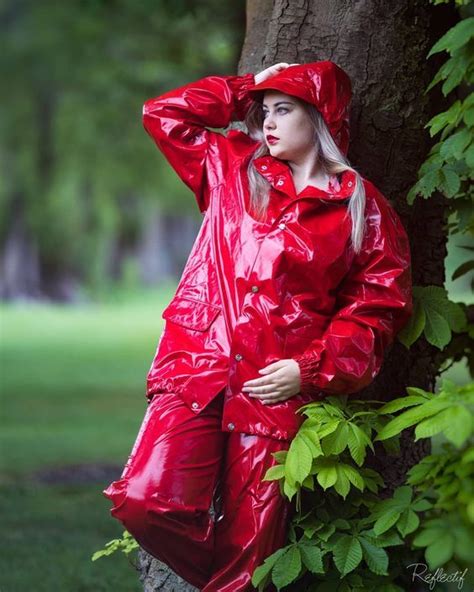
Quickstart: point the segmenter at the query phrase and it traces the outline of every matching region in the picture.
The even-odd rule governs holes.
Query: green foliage
[[[133,247],[150,217],[157,210],[176,211],[176,203],[190,203],[189,190],[182,184],[143,130],[141,110],[145,100],[204,75],[235,71],[242,37],[244,4],[239,2],[226,5],[216,0],[205,0],[199,3],[147,0],[137,3],[131,0],[95,1],[74,0],[61,4],[48,0],[43,2],[7,0],[1,8],[2,51],[0,55],[2,78],[8,81],[8,92],[4,93],[0,123],[0,149],[3,165],[0,186],[0,236],[4,241],[13,214],[21,219],[39,257],[41,268],[71,274],[89,285],[102,284],[110,275],[110,254],[114,247]]]
[[[398,339],[408,348],[423,334],[427,341],[439,349],[443,349],[452,339],[452,331],[459,333],[466,331],[468,326],[466,314],[462,304],[458,304],[449,300],[446,289],[439,286],[413,286],[413,313],[408,322],[398,335]]]
[[[413,387],[407,388],[407,395],[385,404],[374,401],[351,400],[347,397],[329,397],[302,407],[300,411],[307,417],[287,452],[274,453],[276,464],[267,471],[264,480],[279,480],[282,494],[291,500],[296,494],[297,512],[290,525],[289,544],[269,556],[253,573],[252,584],[261,591],[271,582],[280,590],[291,584],[301,591],[305,582],[311,581],[311,590],[326,590],[329,582],[337,583],[333,589],[349,590],[398,590],[397,576],[411,561],[410,553],[422,549],[430,570],[452,561],[461,568],[470,561],[469,551],[474,543],[474,384],[459,387],[445,379],[439,392],[435,394]],[[368,454],[375,453],[375,443],[391,443],[387,450],[396,452],[401,431],[414,426],[417,439],[443,435],[446,440],[442,451],[425,458],[411,469],[404,484],[398,487],[390,498],[380,499],[378,489],[384,485],[381,475],[364,465]],[[393,546],[399,547],[397,554],[389,554],[386,549]],[[302,507],[306,497],[309,510],[304,512]]]
[[[474,16],[467,14],[434,44],[426,58],[445,51],[448,56],[426,89],[425,95],[441,82],[441,91],[445,97],[455,89],[460,91],[455,99],[446,111],[436,114],[426,125],[432,138],[440,135],[418,172],[418,180],[408,193],[407,202],[412,205],[418,194],[426,199],[438,191],[447,199],[446,216],[448,233],[474,235],[473,181],[474,177],[474,94],[471,89],[474,79]],[[474,325],[468,318],[466,305],[450,301],[445,290],[437,286],[414,286],[414,311],[411,319],[397,337],[408,348],[423,334],[429,343],[442,350],[447,346],[445,359],[453,358],[458,361],[466,357],[471,376],[474,371]],[[474,288],[474,261],[470,258],[455,269],[450,279],[454,280],[468,274],[472,276],[471,284]],[[458,0],[455,5],[462,7],[471,4],[470,0]],[[465,249],[472,253],[474,247],[465,244]],[[435,4],[445,3],[445,0],[431,0]],[[458,333],[453,340],[452,331]]]
[[[463,201],[462,205],[471,204],[473,198],[472,185],[474,166],[474,93],[470,92],[465,99],[455,101],[447,111],[437,114],[426,125],[432,138],[441,132],[440,139],[432,148],[426,160],[420,168],[418,181],[408,193],[407,200],[411,205],[418,194],[426,198],[438,190],[448,198]],[[441,90],[445,96],[462,84],[472,84],[474,80],[474,16],[461,20],[442,37],[431,49],[427,57],[446,50],[450,56],[441,67],[425,91],[425,94],[443,80]],[[471,213],[469,220],[462,228],[473,232],[474,218]]]
[[[131,552],[139,549],[139,545],[128,531],[124,531],[122,537],[118,539],[114,539],[106,543],[104,548],[95,552],[92,556],[92,562],[100,558],[105,556],[109,556],[113,553],[117,551],[122,551],[125,555],[129,555]]]
[[[422,390],[408,387],[407,391],[412,395],[408,403],[411,408],[387,423],[379,432],[375,440],[382,440],[396,436],[403,430],[416,424],[415,435],[415,441],[421,438],[429,438],[442,433],[446,439],[457,447],[461,447],[473,435],[474,427],[472,420],[474,405],[474,383],[462,386],[456,386],[452,381],[444,379],[440,391],[436,396]],[[383,413],[389,413],[399,409],[404,400],[395,400],[384,405],[378,412]]]

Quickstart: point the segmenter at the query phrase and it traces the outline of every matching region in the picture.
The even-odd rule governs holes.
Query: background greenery
[[[122,275],[121,260],[136,246],[148,220],[157,212],[176,212],[181,206],[200,218],[196,207],[186,207],[190,194],[161,156],[142,126],[142,107],[145,100],[205,75],[235,73],[245,27],[245,1],[224,4],[216,0],[207,0],[197,3],[186,0],[72,0],[63,4],[50,0],[0,1],[0,31],[2,35],[0,70],[4,81],[8,80],[8,92],[3,93],[0,123],[0,247],[14,233],[23,267],[35,266],[34,279],[25,287],[9,287],[9,292],[57,297],[57,284],[66,279],[95,296]]]

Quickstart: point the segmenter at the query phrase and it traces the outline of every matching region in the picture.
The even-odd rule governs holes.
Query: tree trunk
[[[436,55],[426,62],[426,55],[438,38],[458,20],[457,14],[451,6],[432,6],[424,0],[399,0],[394,3],[385,3],[375,0],[320,0],[316,3],[305,0],[247,0],[247,31],[239,65],[239,73],[258,72],[276,62],[302,63],[330,59],[342,67],[349,75],[353,83],[353,98],[351,112],[351,141],[348,157],[352,165],[365,177],[372,181],[396,208],[411,238],[414,285],[433,284],[443,286],[446,249],[446,233],[444,229],[444,198],[439,194],[428,201],[417,198],[414,206],[407,206],[406,194],[417,178],[417,171],[433,143],[424,127],[433,114],[443,109],[443,98],[437,86],[427,96],[423,93],[445,57]],[[407,384],[433,391],[437,373],[437,350],[420,338],[409,352],[397,341],[387,354],[382,372],[371,386],[358,394],[358,398],[392,399],[404,395]],[[382,446],[376,448],[377,456],[371,459],[372,466],[381,472],[387,484],[381,495],[386,496],[404,481],[407,470],[429,452],[428,439],[414,444],[412,434],[407,430],[401,439],[401,455],[396,459],[384,457]],[[174,584],[151,584],[143,577],[145,592],[164,590],[186,590]],[[154,568],[156,559],[147,563],[142,561],[142,573]]]

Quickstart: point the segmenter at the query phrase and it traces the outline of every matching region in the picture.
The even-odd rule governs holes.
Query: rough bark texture
[[[434,7],[424,0],[400,0],[390,3],[373,0],[318,0],[247,0],[247,31],[239,66],[239,73],[258,72],[276,62],[302,63],[327,59],[333,60],[347,71],[353,82],[353,99],[351,111],[351,142],[348,158],[352,165],[364,176],[372,181],[396,207],[411,238],[414,285],[444,285],[444,261],[446,254],[446,238],[444,229],[444,198],[439,195],[427,201],[418,198],[414,206],[407,206],[406,193],[415,182],[418,168],[426,157],[432,142],[424,126],[431,116],[445,107],[441,93],[437,89],[424,96],[425,90],[444,58],[437,55],[426,62],[426,55],[436,40],[458,20],[451,6]],[[358,397],[389,400],[405,394],[405,386],[410,385],[430,390],[434,388],[439,360],[437,351],[421,338],[408,352],[398,341],[387,354],[383,369],[376,381]],[[414,443],[412,431],[407,430],[401,439],[401,454],[398,458],[386,457],[380,444],[376,448],[377,454],[370,459],[370,465],[384,476],[386,487],[381,496],[387,496],[404,481],[407,470],[429,452],[428,440]],[[162,585],[152,578],[144,579],[144,591],[173,590],[189,590],[163,577],[159,568]],[[157,563],[153,560],[146,564],[142,562],[142,569],[151,574]]]

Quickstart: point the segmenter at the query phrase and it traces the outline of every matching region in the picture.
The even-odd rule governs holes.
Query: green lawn
[[[136,573],[125,556],[117,554],[91,563],[90,556],[109,540],[122,534],[123,528],[109,513],[110,503],[100,492],[109,482],[97,481],[88,483],[47,485],[34,480],[34,472],[77,463],[116,463],[118,468],[122,467],[132,446],[146,407],[145,380],[162,328],[161,311],[172,296],[175,285],[159,292],[150,293],[137,300],[103,305],[70,307],[37,305],[2,305],[1,310],[1,398],[2,428],[0,434],[0,518],[2,526],[2,552],[0,558],[0,591],[5,592],[50,592],[55,589],[64,592],[130,592],[142,590]]]

